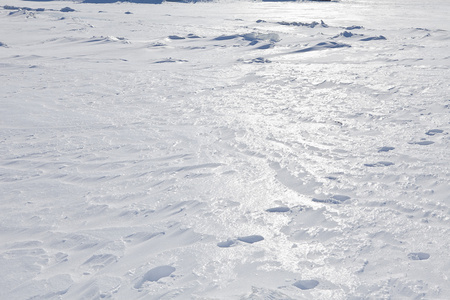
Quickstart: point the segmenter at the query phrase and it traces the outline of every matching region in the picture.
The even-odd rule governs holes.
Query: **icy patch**
[[[164,266],[159,266],[152,269],[147,272],[138,283],[135,284],[135,288],[139,289],[140,288],[141,288],[144,283],[148,281],[153,282],[155,282],[162,278],[170,276],[176,269],[174,267],[166,265],[162,265]]]
[[[300,281],[296,281],[293,285],[298,288],[302,290],[307,290],[315,288],[319,283],[317,280],[298,280]]]
[[[418,252],[414,253],[410,253],[408,254],[408,258],[411,260],[425,260],[429,259],[430,255],[430,254],[422,252]]]

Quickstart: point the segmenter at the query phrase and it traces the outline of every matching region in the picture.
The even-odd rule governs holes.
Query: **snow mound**
[[[142,276],[142,278],[135,284],[135,288],[138,289],[142,288],[143,284],[146,282],[155,282],[161,279],[162,278],[170,276],[176,270],[174,267],[166,265],[162,265],[164,266],[159,266],[154,268],[150,270]]]

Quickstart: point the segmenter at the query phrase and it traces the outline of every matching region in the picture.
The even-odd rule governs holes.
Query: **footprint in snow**
[[[423,140],[425,141],[411,142],[410,143],[410,144],[423,145],[430,145],[435,143],[433,141],[429,141]]]
[[[384,167],[394,165],[394,163],[386,161],[379,161],[379,162],[371,164],[364,164],[364,166],[371,167]]]
[[[249,235],[251,236],[239,237],[238,236],[238,240],[243,242],[251,244],[264,240],[264,238],[262,236],[258,235]]]
[[[216,245],[221,248],[227,248],[236,246],[238,241],[240,241],[246,243],[251,244],[264,240],[264,239],[262,236],[258,235],[249,235],[251,236],[238,237],[237,239],[233,240],[229,240],[221,242],[220,242]]]
[[[267,209],[266,212],[286,212],[290,211],[290,208],[288,207],[281,206],[279,207],[275,207]]]
[[[159,266],[152,269],[145,273],[141,279],[135,284],[135,288],[140,289],[146,281],[155,282],[162,278],[170,276],[176,269],[174,267],[166,265],[162,265],[164,266]]]
[[[414,253],[410,253],[408,254],[408,258],[411,260],[427,260],[430,256],[430,254],[422,252],[416,252]]]
[[[296,281],[293,285],[298,288],[302,290],[307,290],[315,288],[319,283],[317,280],[298,280],[300,281]]]
[[[439,133],[443,133],[443,130],[439,129],[430,129],[432,130],[428,130],[425,134],[431,136],[433,136]]]
[[[228,240],[226,241],[225,241],[217,243],[217,246],[221,248],[227,248],[232,247],[237,245],[236,240]]]
[[[379,147],[378,152],[388,152],[395,149],[394,147],[386,146],[380,148]]]

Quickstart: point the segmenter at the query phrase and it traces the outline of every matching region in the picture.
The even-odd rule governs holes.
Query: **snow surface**
[[[0,299],[450,299],[450,171],[449,136],[450,128],[450,32],[450,1],[347,0],[328,2],[240,2],[224,1],[190,4],[164,2],[160,5],[127,3],[91,4],[61,1],[42,2],[5,0],[0,8]]]

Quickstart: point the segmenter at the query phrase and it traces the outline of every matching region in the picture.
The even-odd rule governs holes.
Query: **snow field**
[[[127,3],[99,5],[68,2],[26,2],[11,0],[8,4],[17,8],[0,7],[0,126],[1,264],[0,297],[11,299],[110,299],[363,299],[368,298],[449,299],[449,134],[449,29],[447,1],[398,3],[394,1],[345,1],[329,3],[283,3],[229,2],[147,5]]]

